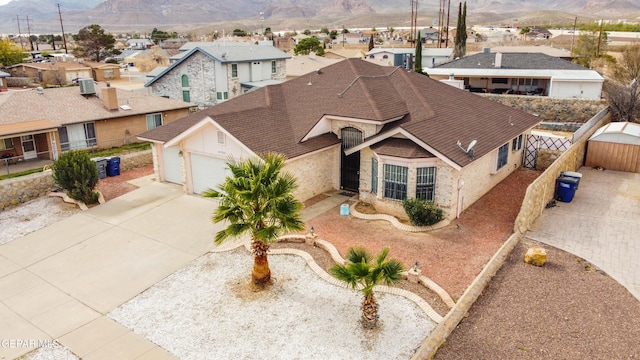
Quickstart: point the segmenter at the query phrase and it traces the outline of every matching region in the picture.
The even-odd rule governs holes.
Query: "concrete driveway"
[[[572,253],[592,263],[628,289],[640,301],[640,174],[605,170],[600,171],[584,167],[578,171],[584,174],[572,203],[557,202],[557,206],[546,210],[536,222],[527,237]]]
[[[211,224],[210,217],[216,203],[210,199],[184,195],[182,187],[169,184],[152,183],[137,190],[13,241],[0,247],[0,359],[11,359],[27,353],[38,347],[52,346],[54,339],[84,359],[169,359],[174,358],[161,348],[104,316],[110,311],[213,248],[213,236],[222,226]]]

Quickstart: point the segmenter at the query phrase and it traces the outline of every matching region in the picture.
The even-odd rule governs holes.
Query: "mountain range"
[[[7,4],[0,6],[0,33],[17,33],[19,21],[22,33],[29,31],[34,34],[54,32],[60,33],[60,21],[57,4],[59,3],[65,31],[72,33],[85,26],[96,22],[109,31],[149,31],[153,28],[175,31],[188,31],[213,24],[224,28],[269,26],[278,29],[290,28],[299,30],[316,26],[356,26],[361,23],[365,27],[380,25],[389,26],[409,26],[411,7],[409,0],[198,0],[31,0],[13,0]],[[559,19],[571,19],[576,16],[590,20],[603,18],[616,20],[621,18],[635,22],[640,14],[640,0],[467,0],[467,25],[488,23],[516,18],[526,18],[528,14],[544,12],[540,19],[550,19],[550,13],[556,13]],[[428,26],[437,17],[439,2],[434,0],[428,3],[419,0],[418,12],[419,26]],[[451,1],[451,17],[455,19],[459,1]]]

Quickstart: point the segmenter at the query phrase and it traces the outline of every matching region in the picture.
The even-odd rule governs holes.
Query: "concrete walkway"
[[[40,347],[52,344],[54,339],[84,359],[173,359],[171,355],[151,342],[104,316],[110,311],[148,288],[201,255],[213,249],[213,235],[222,227],[211,224],[210,215],[216,204],[210,199],[184,195],[181,187],[167,184],[152,183],[137,190],[13,241],[0,247],[0,359],[13,359]]]
[[[572,203],[557,202],[557,206],[546,210],[533,226],[527,237],[561,249],[583,258],[602,270],[625,287],[640,301],[640,174],[611,171],[600,171],[585,167],[578,171],[584,174]]]

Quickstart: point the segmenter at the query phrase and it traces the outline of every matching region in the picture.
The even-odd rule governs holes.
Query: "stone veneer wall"
[[[196,52],[188,59],[156,81],[151,87],[153,95],[164,96],[168,96],[173,99],[182,101],[182,74],[188,75],[189,85],[189,93],[191,102],[200,105],[212,105],[216,103],[215,63],[215,62],[205,55],[200,52]]]
[[[19,177],[11,178],[0,181],[0,211],[29,201],[42,196],[46,196],[48,193],[57,188],[53,181],[51,169],[46,171]],[[121,171],[125,171],[141,167],[152,164],[152,159],[151,150],[147,150],[128,154],[120,155],[121,161],[120,165]]]
[[[539,116],[543,122],[562,122],[583,123],[589,120],[604,108],[608,106],[606,100],[600,99],[596,100],[590,99],[562,98],[553,98],[541,96],[527,96],[507,95],[485,94],[477,94],[479,95],[511,107],[519,109],[531,114],[535,114]]]
[[[572,145],[570,149],[566,151],[541,175],[532,183],[528,187],[514,226],[514,232],[489,261],[445,317],[442,322],[438,323],[413,356],[412,359],[432,359],[439,348],[463,318],[467,315],[470,308],[483,291],[492,278],[502,266],[509,255],[520,239],[543,212],[547,203],[552,200],[555,192],[555,181],[561,171],[577,171],[582,165],[585,157],[587,140],[597,129],[611,121],[611,115],[609,114],[596,123],[581,139]]]

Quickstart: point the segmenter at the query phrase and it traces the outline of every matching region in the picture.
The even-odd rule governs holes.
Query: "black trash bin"
[[[556,199],[563,202],[571,202],[575,194],[576,188],[577,190],[578,179],[571,177],[559,177],[556,181]]]
[[[120,175],[120,157],[109,157],[107,161],[107,175],[110,176],[116,176]]]
[[[91,159],[94,163],[95,161],[98,171],[99,179],[103,179],[107,177],[107,159],[106,159],[102,157],[96,157]]]

